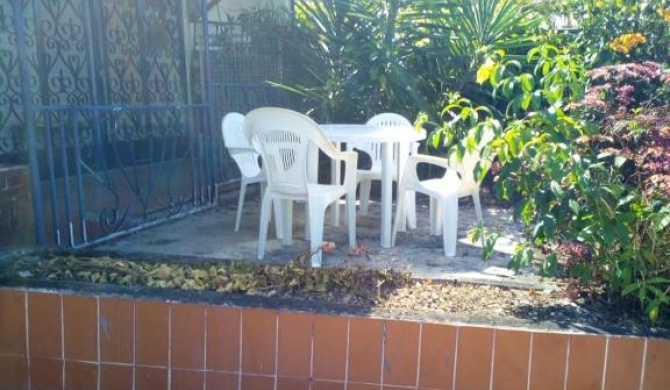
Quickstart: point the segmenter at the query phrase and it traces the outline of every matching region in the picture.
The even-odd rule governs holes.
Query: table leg
[[[381,235],[380,245],[384,248],[391,248],[392,212],[392,189],[393,149],[393,144],[391,143],[385,142],[381,144],[382,160],[382,177],[381,184],[382,188]]]
[[[340,204],[339,199],[331,203],[331,225],[335,227],[339,227],[340,215]],[[331,168],[331,184],[339,184],[341,180],[341,169],[340,162],[336,160],[331,160],[331,164],[334,164]],[[341,151],[341,144],[336,142],[334,144],[337,149]]]

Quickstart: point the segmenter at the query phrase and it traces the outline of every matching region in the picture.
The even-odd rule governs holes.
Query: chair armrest
[[[355,189],[357,178],[356,176],[357,170],[358,153],[354,152],[338,152],[328,157],[330,157],[338,163],[342,160],[345,164],[344,177],[344,181],[343,183],[345,187],[353,186]]]
[[[229,154],[232,156],[232,155],[245,154],[251,153],[258,154],[258,152],[252,147],[228,147],[227,149]]]
[[[448,159],[440,157],[422,154],[410,155],[406,162],[405,169],[402,180],[405,181],[418,182],[420,181],[417,174],[417,165],[423,163],[440,167],[446,170],[444,177],[454,176],[458,177],[459,175],[457,171],[450,163]]]

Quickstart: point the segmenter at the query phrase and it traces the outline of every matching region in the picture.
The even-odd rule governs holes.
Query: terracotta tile
[[[344,382],[338,382],[324,381],[314,380],[312,384],[312,390],[344,390],[345,386]]]
[[[205,335],[205,307],[201,305],[193,305],[177,304],[172,306],[171,313],[171,353],[172,359],[171,366],[177,368],[195,369],[200,370],[204,369]]]
[[[112,298],[100,298],[99,304],[100,308],[99,328],[100,336],[100,353],[102,362],[129,363],[134,363],[134,334],[135,330],[134,309],[134,302],[131,300]]]
[[[61,296],[57,294],[38,293],[28,292],[29,348],[30,358],[51,358],[62,359],[62,354],[61,333],[62,329],[61,306]]]
[[[531,336],[529,332],[523,331],[498,330],[495,339],[495,344],[493,376],[493,388],[503,390],[508,389],[512,390],[519,389],[526,389],[528,380],[530,346]]]
[[[169,320],[169,305],[164,303],[145,301],[137,301],[135,304],[135,354],[137,364],[164,366],[168,366]]]
[[[490,328],[464,327],[459,328],[457,347],[457,358],[455,384],[455,388],[460,389],[488,389],[490,384],[491,365],[494,330]]]
[[[455,352],[457,336],[457,327],[448,325],[434,324],[423,324],[422,329],[419,381],[419,385],[427,388],[446,389],[452,389]]]
[[[243,375],[241,381],[241,390],[274,390],[275,381],[273,377],[269,377],[253,376]]]
[[[25,334],[26,330],[25,315],[25,292],[5,290],[0,290],[0,320],[0,355],[26,356],[26,338]]]
[[[255,374],[274,375],[276,370],[276,361],[275,363],[276,352],[277,313],[271,310],[255,309],[243,309],[242,314],[242,372],[249,374]]]
[[[607,365],[605,383],[605,389],[611,390],[626,389],[635,389],[639,388],[644,350],[644,339],[636,338],[611,337],[609,340],[607,358]]]
[[[239,384],[239,377],[237,374],[227,373],[208,371],[206,374],[206,390],[238,390]]]
[[[374,383],[381,383],[381,378],[382,347],[383,339],[383,327],[384,323],[382,320],[359,318],[352,317],[350,320],[349,345],[348,380],[351,382]]]
[[[337,316],[318,315],[314,317],[313,356],[313,378],[345,381],[345,378],[347,349],[348,317]]]
[[[291,378],[279,377],[277,380],[276,390],[310,390],[310,383],[308,379],[298,378]]]
[[[82,361],[97,362],[98,358],[98,342],[97,299],[93,297],[77,296],[70,296],[64,295],[63,300],[64,348],[64,355],[66,360],[75,360]]]
[[[171,388],[177,390],[202,390],[204,385],[204,371],[184,370],[176,369],[172,369],[171,374]]]
[[[86,390],[97,389],[98,377],[98,368],[97,364],[79,362],[69,361],[65,361],[65,389],[70,390]]]
[[[605,346],[606,338],[602,336],[580,335],[570,335],[570,349],[568,365],[567,381],[566,385],[568,389],[601,389],[605,354]]]
[[[565,366],[567,354],[568,340],[568,335],[563,334],[541,333],[537,332],[532,334],[532,353],[530,383],[529,390],[560,390],[564,389],[565,372]]]
[[[168,389],[168,370],[163,368],[145,367],[139,366],[135,370],[135,390],[153,390]]]
[[[348,383],[347,388],[347,390],[380,390],[380,385],[376,385],[360,383]]]
[[[394,385],[415,386],[417,382],[417,368],[419,348],[419,341],[420,327],[418,323],[405,321],[386,321],[384,355],[384,366],[383,383],[386,385]]]
[[[102,364],[100,367],[100,383],[101,385],[100,390],[109,390],[132,389],[133,385],[133,367],[129,366]]]
[[[652,390],[653,389],[667,389],[668,385],[670,382],[670,341],[654,339],[649,339],[647,342],[647,351],[644,384],[644,389]]]
[[[30,374],[31,390],[48,390],[63,389],[63,360],[45,359],[38,359],[30,359]]]
[[[207,352],[206,365],[208,370],[216,370],[234,372],[238,372],[240,365],[240,324],[241,310],[237,308],[223,307],[214,307],[207,307],[207,318],[206,322],[207,334]]]
[[[25,357],[11,356],[0,356],[0,371],[2,378],[0,381],[0,390],[28,390],[28,369],[27,360]]]
[[[278,375],[283,376],[306,378],[310,377],[310,371],[312,347],[313,316],[306,314],[302,314],[287,312],[280,312],[278,316],[278,354],[277,369]]]

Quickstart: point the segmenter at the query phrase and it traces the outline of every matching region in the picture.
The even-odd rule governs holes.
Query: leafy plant
[[[533,44],[540,18],[523,0],[430,0],[411,1],[405,0],[334,0],[318,1],[300,0],[295,3],[298,38],[296,42],[304,77],[299,82],[281,86],[302,96],[316,116],[324,120],[363,120],[378,112],[393,111],[412,117],[421,109],[434,119],[438,116],[434,104],[441,105],[449,91],[458,91],[477,102],[491,103],[490,92],[475,83],[474,71],[487,54],[498,49],[504,49],[511,53]]]
[[[598,280],[606,283],[611,298],[634,295],[651,320],[656,320],[670,299],[670,247],[665,243],[670,231],[670,208],[662,201],[645,193],[636,182],[625,178],[631,163],[627,157],[590,140],[598,139],[599,128],[570,110],[584,95],[587,80],[582,58],[564,49],[543,45],[528,52],[525,64],[503,56],[492,58],[481,78],[492,84],[495,94],[508,102],[505,126],[491,126],[491,120],[479,118],[470,133],[474,140],[465,140],[464,144],[476,144],[477,133],[485,129],[497,132],[498,137],[488,145],[488,156],[495,155],[502,165],[496,177],[496,191],[499,196],[513,202],[515,209],[514,215],[528,227],[529,243],[518,247],[510,265],[517,269],[530,265],[536,258],[536,246],[548,249],[548,255],[542,256],[541,269],[546,274],[556,274],[565,248],[579,248],[579,261],[568,271],[585,281]],[[462,101],[447,110],[455,116],[478,112]],[[530,63],[535,65],[531,72],[524,71]]]
[[[592,0],[586,1],[578,0],[544,1],[545,12],[559,18],[567,18],[571,23],[566,33],[555,36],[562,43],[572,45],[574,49],[585,56],[589,67],[593,67],[605,64],[647,60],[665,62],[669,61],[670,33],[670,19],[666,17],[670,4],[667,0]]]

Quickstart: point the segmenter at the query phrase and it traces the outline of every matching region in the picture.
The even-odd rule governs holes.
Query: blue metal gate
[[[182,0],[12,0],[0,2],[0,162],[28,161],[30,169],[37,244],[86,246],[163,220],[207,207],[214,201],[216,183],[222,180],[220,131],[212,116],[210,87],[206,85],[193,97],[187,63],[185,6]],[[201,0],[198,20],[206,24],[206,0]],[[201,72],[208,74],[206,59]],[[205,34],[201,46],[208,47]]]

